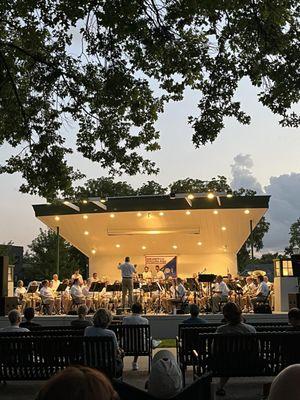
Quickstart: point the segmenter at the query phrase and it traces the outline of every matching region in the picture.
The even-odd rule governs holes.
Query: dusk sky
[[[267,218],[271,223],[271,229],[265,240],[265,251],[270,249],[282,251],[288,242],[288,232],[290,224],[300,217],[300,169],[299,165],[300,131],[294,128],[281,128],[278,124],[278,118],[257,102],[256,92],[246,80],[241,83],[237,97],[252,118],[251,126],[242,126],[232,119],[226,120],[226,127],[215,142],[195,150],[191,141],[192,130],[187,123],[187,116],[197,113],[196,109],[198,94],[187,91],[184,102],[168,104],[157,125],[161,133],[160,143],[162,147],[161,151],[147,155],[157,162],[161,172],[156,176],[137,175],[133,177],[123,176],[116,178],[126,180],[135,187],[150,179],[153,179],[166,186],[172,181],[189,177],[206,180],[218,175],[225,175],[234,188],[243,187],[253,188],[260,192],[272,195],[270,206]],[[0,175],[1,203],[0,243],[5,243],[11,240],[17,245],[27,246],[38,233],[39,228],[44,226],[34,216],[32,204],[45,202],[40,198],[19,193],[18,188],[21,183],[20,176]],[[71,158],[73,165],[82,170],[88,178],[95,178],[107,174],[104,170],[75,153]],[[6,159],[10,151],[7,146],[0,148],[0,164]],[[75,139],[76,125],[73,129],[68,128],[68,144],[72,144]]]

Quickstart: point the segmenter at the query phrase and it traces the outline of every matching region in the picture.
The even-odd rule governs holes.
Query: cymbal
[[[255,270],[253,271],[248,271],[248,275],[253,275],[257,277],[257,276],[262,275],[262,276],[266,275],[266,272],[262,270]]]

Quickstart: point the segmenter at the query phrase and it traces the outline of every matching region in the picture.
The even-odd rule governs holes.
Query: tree
[[[167,188],[164,187],[158,183],[152,180],[153,181],[147,181],[149,182],[143,184],[141,187],[136,190],[136,194],[139,195],[165,195],[167,192]]]
[[[90,197],[99,197],[105,199],[106,197],[121,196],[126,196],[135,195],[135,191],[132,186],[125,182],[119,181],[115,182],[113,178],[109,177],[102,177],[95,179],[90,179],[83,185],[85,186],[80,186],[75,189],[75,198],[80,199]]]
[[[50,279],[55,272],[56,274],[57,240],[57,236],[53,231],[40,229],[39,235],[36,237],[28,247],[29,249],[24,256],[24,264],[28,264],[26,269],[24,269],[22,278],[26,280],[35,280]],[[87,257],[83,255],[80,251],[61,238],[59,247],[60,257],[60,278],[70,278],[74,270],[79,267],[84,274],[86,273]]]
[[[170,187],[171,192],[176,193],[198,193],[211,191],[218,192],[231,192],[231,188],[227,182],[227,178],[223,176],[217,175],[219,176],[213,178],[209,181],[205,181],[197,179],[189,178],[184,179],[173,182],[169,187]]]
[[[285,254],[287,255],[291,255],[293,254],[293,250],[295,247],[299,247],[300,249],[300,218],[298,218],[290,227],[289,233],[290,237],[289,240],[289,244],[285,249]]]
[[[126,1],[104,0],[93,1],[65,0],[16,0],[10,3],[0,2],[0,144],[8,143],[15,150],[0,169],[0,173],[20,173],[25,180],[19,189],[23,192],[34,193],[49,199],[59,196],[73,195],[72,182],[82,176],[66,159],[74,150],[65,144],[70,124],[76,132],[76,149],[86,158],[109,170],[110,174],[125,173],[132,175],[142,172],[155,173],[158,167],[143,154],[159,149],[159,133],[154,125],[167,102],[183,100],[186,87],[199,92],[198,115],[191,115],[188,119],[194,130],[192,141],[196,147],[214,141],[223,128],[225,117],[233,117],[243,124],[250,124],[250,119],[234,96],[240,81],[246,77],[259,89],[258,100],[281,118],[281,126],[299,126],[300,117],[289,110],[299,99],[299,5],[297,0],[279,1],[262,0],[258,1],[247,0],[231,2],[218,1],[136,0]]]

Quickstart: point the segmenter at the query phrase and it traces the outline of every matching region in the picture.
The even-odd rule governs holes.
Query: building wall
[[[184,278],[187,277],[191,277],[194,272],[201,272],[206,268],[205,273],[208,273],[226,275],[228,271],[234,275],[237,273],[236,255],[233,253],[227,254],[205,254],[200,256],[198,255],[187,255],[181,254],[177,255],[177,275]],[[89,270],[91,276],[93,272],[97,272],[99,276],[107,276],[111,282],[120,278],[120,272],[117,268],[119,262],[123,262],[124,257],[114,255],[98,257],[91,257]],[[138,272],[142,272],[144,267],[144,255],[131,255],[131,262],[138,265]]]

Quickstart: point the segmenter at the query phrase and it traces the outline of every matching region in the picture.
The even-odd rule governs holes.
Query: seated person
[[[182,373],[178,365],[174,356],[170,351],[166,350],[161,350],[156,353],[152,361],[152,365],[148,381],[146,384],[148,391],[150,395],[156,398],[163,399],[168,399],[174,397],[182,391],[183,385]]]
[[[18,303],[21,307],[21,311],[23,311],[24,307],[25,307],[27,302],[26,299],[26,295],[27,291],[22,280],[20,280],[17,282],[17,286],[15,290],[14,296],[17,297],[18,301]]]
[[[139,303],[134,303],[131,308],[132,314],[123,318],[123,325],[148,325],[149,323],[148,319],[141,316],[142,312],[142,305]],[[138,370],[138,365],[137,360],[138,362],[138,356],[134,356],[134,359],[132,363],[132,370]]]
[[[222,325],[217,328],[216,333],[223,334],[243,334],[256,333],[256,329],[252,326],[243,322],[242,321],[242,312],[240,308],[235,302],[229,302],[223,306],[223,314],[226,324]],[[216,393],[218,395],[223,396],[226,394],[224,388],[229,378],[220,378],[220,385]]]
[[[260,274],[257,278],[258,282],[257,293],[256,291],[255,297],[251,299],[251,302],[254,308],[258,302],[261,302],[266,300],[269,294],[269,289],[267,284],[264,280],[264,277],[261,275]]]
[[[115,345],[116,359],[116,368],[118,376],[122,375],[123,366],[122,355],[122,351],[119,347],[115,333],[111,329],[107,329],[110,324],[112,320],[112,316],[111,312],[104,308],[100,308],[95,312],[93,319],[93,326],[86,327],[84,332],[84,336],[112,337]]]
[[[53,274],[53,278],[51,282],[51,288],[54,292],[57,291],[58,288],[60,284],[60,281],[57,274]]]
[[[82,288],[81,288],[79,279],[75,278],[77,279],[74,279],[73,284],[70,290],[70,293],[75,304],[85,304],[85,297],[82,291]]]
[[[77,310],[78,315],[78,319],[71,321],[71,326],[76,327],[80,327],[84,328],[88,326],[92,326],[93,324],[90,319],[86,319],[86,317],[88,313],[88,309],[86,305],[83,304],[78,307],[78,312]]]
[[[29,332],[29,329],[28,329],[24,327],[20,327],[21,319],[21,315],[19,311],[15,310],[11,310],[8,314],[8,319],[10,323],[10,326],[0,329],[0,332]]]
[[[51,288],[50,287],[50,283],[48,280],[44,280],[43,282],[42,280],[42,286],[40,290],[40,294],[42,301],[44,305],[48,306],[48,312],[50,315],[53,313],[54,307],[57,314],[60,312],[61,304],[61,299],[59,298],[55,298],[54,294]]]
[[[191,324],[204,325],[208,323],[204,320],[205,319],[199,317],[199,311],[200,313],[199,307],[195,304],[191,304],[189,307],[190,314],[190,318],[187,319],[183,321],[184,324],[188,324],[193,325]]]
[[[289,310],[288,314],[288,318],[290,326],[287,330],[290,331],[300,331],[300,309],[298,308],[293,308]]]
[[[86,399],[93,400],[118,400],[119,398],[108,378],[101,371],[84,366],[71,366],[59,372],[50,378],[42,387],[37,395],[36,400],[64,400],[69,398],[73,400],[82,400]]]
[[[215,286],[213,290],[212,305],[212,309],[213,313],[217,313],[219,311],[220,303],[228,301],[229,288],[223,280],[223,277],[220,275],[216,277],[216,281]]]
[[[41,326],[40,324],[32,322],[33,319],[35,314],[34,310],[35,309],[31,307],[27,307],[26,309],[25,307],[24,314],[25,322],[21,322],[20,325],[20,327],[24,328],[28,328],[30,330],[31,327],[37,327]]]

